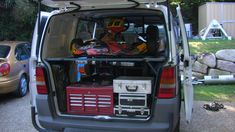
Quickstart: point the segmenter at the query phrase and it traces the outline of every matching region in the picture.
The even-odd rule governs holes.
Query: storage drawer
[[[152,78],[150,77],[120,77],[118,78],[113,80],[114,93],[140,93],[151,94],[152,84]]]
[[[111,86],[107,87],[103,87],[99,86],[93,87],[85,86],[79,87],[69,86],[66,88],[67,96],[67,112],[70,114],[89,115],[113,115],[113,91]]]
[[[123,107],[135,107],[135,108],[139,107],[144,108],[142,107],[147,107],[147,95],[145,94],[119,94],[119,105]]]

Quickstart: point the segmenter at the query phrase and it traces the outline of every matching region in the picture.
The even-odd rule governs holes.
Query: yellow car
[[[16,94],[16,96],[21,97],[25,96],[27,93],[29,80],[28,79],[28,74],[29,70],[28,63],[30,55],[30,44],[26,42],[19,42],[7,41],[4,41],[0,42],[0,94],[10,93],[12,92]]]

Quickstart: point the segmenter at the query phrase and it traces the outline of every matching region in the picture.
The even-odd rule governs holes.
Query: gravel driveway
[[[22,98],[16,98],[12,95],[10,94],[6,94],[8,95],[0,95],[0,132],[36,132],[31,122],[31,118],[30,101],[29,103],[30,98],[29,94]]]
[[[195,101],[194,104],[194,112],[193,114],[191,123],[189,125],[185,122],[184,118],[184,114],[182,110],[181,115],[181,131],[184,132],[234,132],[235,130],[235,103],[228,103],[230,102],[223,103],[226,109],[223,109],[218,112],[214,112],[208,111],[202,108],[203,104],[207,103],[208,104],[210,102],[200,101]]]
[[[234,132],[235,130],[235,103],[222,103],[224,104],[226,109],[218,112],[212,112],[204,110],[202,107],[203,104],[209,102],[196,101],[194,107],[194,111],[192,121],[189,125],[185,123],[183,110],[181,116],[181,131],[184,132]],[[15,98],[14,96],[10,95],[0,95],[0,132],[36,132],[31,123],[30,107],[29,100],[30,98],[29,93],[26,97],[22,98]]]

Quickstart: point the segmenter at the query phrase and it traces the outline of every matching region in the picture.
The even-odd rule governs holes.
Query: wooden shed
[[[231,35],[234,39],[235,37],[235,2],[206,2],[206,3],[200,6],[198,12],[199,19],[198,26],[198,31],[200,31],[208,26],[213,19],[216,19],[222,26],[230,37]]]

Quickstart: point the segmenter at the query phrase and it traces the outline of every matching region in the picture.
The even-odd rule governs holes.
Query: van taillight
[[[175,67],[165,67],[162,72],[160,82],[159,89],[157,91],[157,98],[162,98],[164,99],[171,98],[175,97],[176,93],[176,80]]]
[[[5,76],[9,74],[10,72],[10,64],[8,63],[4,63],[0,65],[0,76]]]
[[[37,89],[37,93],[40,94],[47,94],[48,92],[48,91],[45,80],[44,69],[41,67],[36,67],[36,82],[37,86],[36,84]]]

